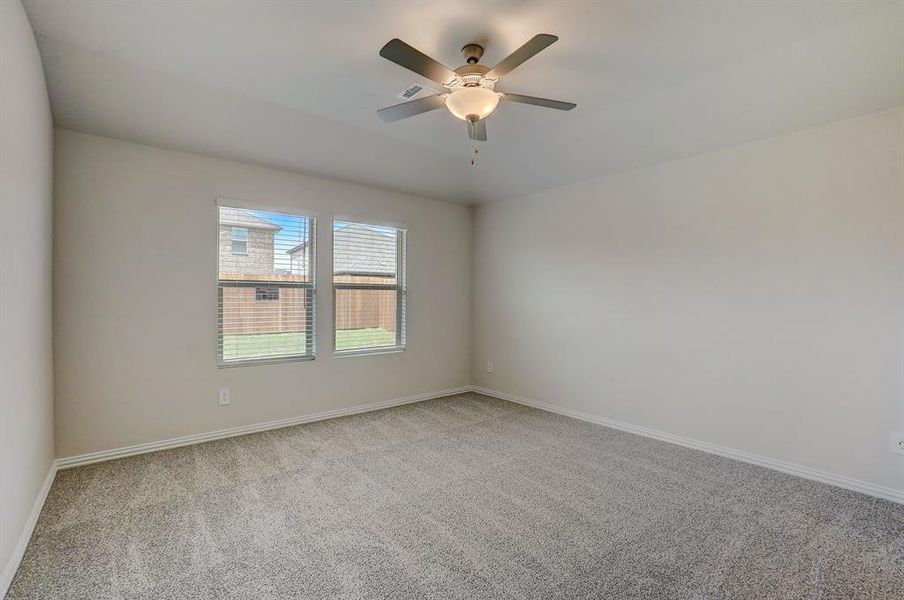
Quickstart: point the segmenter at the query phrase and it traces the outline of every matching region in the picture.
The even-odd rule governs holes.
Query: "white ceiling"
[[[452,201],[484,202],[616,171],[657,163],[767,136],[904,104],[904,1],[821,2],[368,2],[162,1],[122,2],[25,0],[43,57],[56,124],[65,128],[314,174]],[[393,124],[382,123],[374,110],[400,101],[395,95],[419,77],[377,56],[379,48],[396,36],[452,67],[462,64],[459,47],[476,40],[487,47],[483,62],[490,67],[533,35],[540,32],[558,34],[561,40],[508,75],[499,87],[508,91],[578,102],[576,110],[564,112],[505,102],[487,121],[489,141],[481,145],[479,163],[472,168],[465,124],[440,110]]]

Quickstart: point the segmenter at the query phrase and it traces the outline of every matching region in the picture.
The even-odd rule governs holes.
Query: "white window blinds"
[[[406,325],[406,232],[402,229],[371,224],[340,221],[333,221],[333,272],[335,331],[335,350],[337,354],[351,354],[404,349]]]
[[[219,206],[218,291],[218,363],[222,366],[314,358],[315,279],[314,274],[315,220],[306,216],[225,206]]]

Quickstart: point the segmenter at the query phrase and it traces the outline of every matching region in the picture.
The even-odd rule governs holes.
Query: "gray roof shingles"
[[[395,275],[397,268],[397,242],[396,233],[385,232],[366,225],[355,223],[349,223],[337,227],[334,231],[334,273],[351,274]]]
[[[229,207],[219,207],[219,213],[220,225],[279,231],[281,227],[267,220],[257,216],[246,210]]]

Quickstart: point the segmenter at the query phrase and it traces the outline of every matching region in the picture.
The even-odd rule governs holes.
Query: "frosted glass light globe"
[[[485,87],[474,87],[464,87],[454,90],[446,99],[446,107],[456,117],[463,120],[476,121],[490,115],[499,103],[499,94]]]

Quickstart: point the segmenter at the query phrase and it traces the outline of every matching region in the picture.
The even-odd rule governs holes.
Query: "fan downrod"
[[[468,64],[477,64],[484,52],[484,48],[480,45],[475,43],[469,43],[462,47],[461,52]]]

